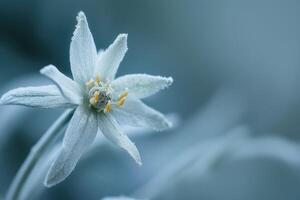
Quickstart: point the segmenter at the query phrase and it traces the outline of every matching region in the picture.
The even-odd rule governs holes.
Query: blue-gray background
[[[253,199],[300,199],[300,166],[299,162],[300,152],[298,148],[300,124],[300,2],[295,0],[285,1],[258,0],[254,1],[164,0],[150,1],[128,0],[119,1],[101,0],[43,0],[0,0],[0,93],[19,86],[46,84],[45,80],[38,74],[40,68],[48,64],[53,64],[70,76],[69,61],[69,44],[76,23],[75,18],[79,11],[83,10],[87,16],[89,24],[98,48],[106,48],[119,33],[128,33],[128,42],[129,50],[120,68],[118,75],[130,73],[146,73],[156,75],[172,76],[175,80],[172,87],[146,100],[148,104],[165,113],[176,113],[180,119],[177,127],[171,131],[132,138],[141,152],[144,162],[144,167],[137,167],[125,153],[109,144],[100,147],[86,159],[82,160],[69,178],[61,184],[51,189],[44,189],[31,192],[31,199],[99,199],[103,197],[124,195],[149,198],[148,193],[143,190],[152,179],[166,174],[168,181],[158,181],[159,185],[153,199],[220,199],[224,200]],[[28,153],[31,147],[63,110],[40,110],[1,106],[0,112],[0,193],[3,197],[13,177]],[[284,145],[271,145],[269,154],[225,161],[230,155],[223,155],[219,166],[200,176],[201,165],[186,165],[173,174],[168,176],[170,166],[179,165],[178,157],[189,157],[190,148],[201,145],[205,141],[212,141],[221,139],[233,129],[243,126],[238,132],[249,132],[250,138],[268,137],[284,141]],[[204,154],[211,152],[209,148],[199,148],[199,155],[195,156],[194,160],[202,159]],[[249,149],[255,150],[257,145],[250,145]],[[277,150],[280,158],[273,156]],[[262,142],[263,147],[271,144]]]

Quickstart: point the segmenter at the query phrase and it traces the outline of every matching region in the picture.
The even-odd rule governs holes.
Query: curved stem
[[[6,198],[6,200],[17,200],[24,185],[31,172],[42,154],[44,153],[48,146],[55,138],[60,132],[63,127],[69,122],[73,114],[74,110],[70,109],[63,113],[57,121],[52,125],[31,150],[29,154],[19,170],[12,183],[9,188]]]

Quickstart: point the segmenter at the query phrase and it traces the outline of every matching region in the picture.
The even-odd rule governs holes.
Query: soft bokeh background
[[[165,113],[176,113],[180,119],[175,129],[166,132],[149,134],[140,133],[132,135],[132,139],[140,150],[144,163],[143,167],[139,167],[122,151],[105,141],[95,146],[90,152],[86,154],[70,177],[62,183],[50,189],[45,189],[42,184],[45,174],[42,163],[28,182],[28,190],[23,193],[27,199],[100,199],[104,197],[124,195],[144,199],[210,199],[215,200],[288,199],[300,199],[300,123],[300,22],[300,2],[295,0],[286,1],[266,0],[245,1],[165,0],[150,1],[128,0],[121,1],[101,0],[53,0],[49,1],[27,0],[0,0],[0,90],[1,94],[13,88],[21,86],[47,84],[46,80],[38,74],[40,68],[48,64],[53,64],[70,76],[69,61],[69,45],[76,22],[75,18],[80,9],[86,13],[97,47],[106,48],[119,33],[128,33],[129,50],[120,68],[118,75],[130,73],[147,73],[157,75],[172,76],[175,81],[172,87],[146,100],[148,104]],[[31,148],[46,130],[60,114],[62,110],[41,110],[10,106],[0,106],[0,198],[4,196],[15,174]],[[51,159],[51,153],[42,159]]]

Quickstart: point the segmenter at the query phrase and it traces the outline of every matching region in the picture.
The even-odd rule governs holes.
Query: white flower
[[[78,23],[74,32],[70,47],[70,59],[71,69],[74,81],[63,74],[54,65],[49,65],[43,68],[40,72],[51,80],[55,84],[46,86],[20,88],[12,90],[3,95],[1,99],[1,104],[9,104],[48,108],[61,107],[76,108],[73,116],[67,128],[63,141],[61,152],[51,166],[45,181],[46,186],[52,186],[62,181],[71,173],[84,151],[87,150],[92,143],[98,131],[100,132],[113,143],[127,151],[130,155],[138,164],[142,165],[140,155],[135,145],[120,128],[119,122],[125,120],[128,125],[140,127],[148,127],[158,130],[162,130],[170,128],[170,124],[164,115],[144,104],[140,99],[147,97],[171,85],[173,81],[172,78],[168,78],[143,74],[138,74],[126,75],[115,79],[116,72],[127,50],[127,34],[120,34],[110,46],[104,51],[98,53],[84,13],[80,12],[77,17]]]

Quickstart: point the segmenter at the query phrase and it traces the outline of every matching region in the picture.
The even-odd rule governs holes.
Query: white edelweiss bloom
[[[140,99],[147,97],[171,85],[174,79],[158,76],[154,76],[143,74],[138,74],[126,75],[115,79],[116,73],[121,62],[127,51],[127,34],[122,34],[118,35],[114,42],[104,51],[97,53],[93,37],[90,31],[86,17],[83,12],[79,12],[77,19],[78,22],[71,41],[70,50],[70,61],[71,69],[74,81],[63,74],[53,65],[48,65],[39,71],[54,83],[48,86],[19,88],[9,91],[1,97],[1,104],[23,105],[27,106],[48,108],[59,107],[76,108],[74,114],[67,128],[63,141],[61,152],[51,166],[49,170],[45,181],[45,185],[50,187],[62,181],[72,172],[81,156],[89,147],[92,143],[98,131],[102,133],[108,140],[127,151],[134,160],[140,165],[142,164],[139,152],[134,144],[120,128],[119,122],[123,121],[132,126],[153,128],[155,130],[164,130],[170,128],[171,124],[161,113],[145,105]]]

